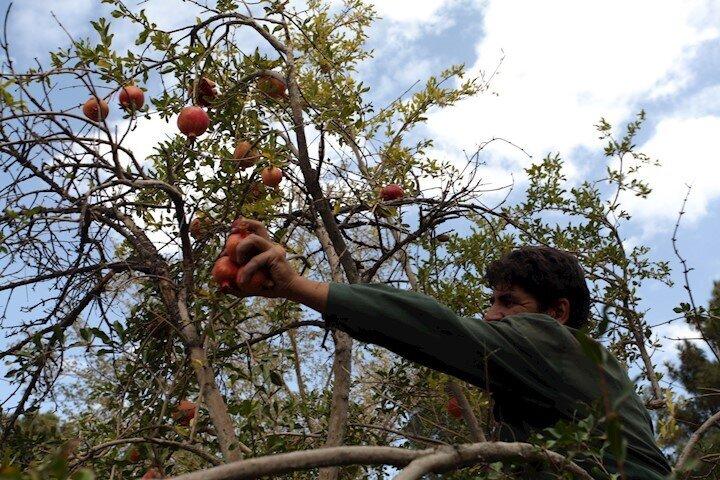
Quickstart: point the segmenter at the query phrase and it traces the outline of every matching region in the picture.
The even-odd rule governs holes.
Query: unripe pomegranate
[[[197,404],[191,401],[187,400],[182,400],[175,411],[172,415],[173,419],[179,424],[184,426],[188,426],[191,420],[195,417],[197,409]]]
[[[150,468],[141,478],[141,480],[157,479],[161,479],[165,477],[160,473],[158,469],[154,468]]]
[[[460,406],[456,397],[451,397],[446,406],[446,409],[450,415],[456,418],[462,418],[462,409]]]
[[[274,99],[282,99],[287,97],[286,90],[286,84],[282,80],[270,75],[263,75],[259,77],[257,84],[258,89],[265,95]]]
[[[119,94],[119,102],[122,108],[128,111],[135,111],[141,109],[144,104],[144,92],[136,86],[132,85],[126,85],[121,90]]]
[[[218,284],[221,292],[226,292],[232,289],[235,282],[236,275],[239,267],[227,256],[222,256],[216,260],[211,273],[212,277]]]
[[[177,126],[181,132],[191,138],[199,136],[205,132],[209,126],[210,122],[209,116],[207,114],[201,107],[196,106],[184,107],[177,118]]]
[[[256,149],[254,149],[252,144],[245,140],[243,140],[238,142],[233,154],[233,160],[242,168],[248,168],[254,166],[261,157],[260,152]]]
[[[189,90],[194,102],[203,107],[210,107],[212,102],[218,95],[216,84],[214,81],[206,77],[201,77],[197,82],[196,88],[192,83],[189,87]],[[196,91],[193,91],[194,87]]]
[[[109,112],[109,106],[104,100],[92,97],[86,101],[82,108],[83,114],[91,120],[99,122],[104,120],[108,116]]]
[[[265,167],[261,172],[261,176],[263,184],[267,186],[272,188],[276,187],[280,184],[283,177],[283,173],[281,169],[277,167],[273,166]]]
[[[389,184],[381,189],[380,195],[383,201],[390,201],[402,198],[404,195],[403,189],[399,185],[395,184]]]

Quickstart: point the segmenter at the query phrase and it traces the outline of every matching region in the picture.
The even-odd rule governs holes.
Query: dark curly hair
[[[485,280],[491,288],[517,286],[522,288],[537,300],[543,312],[561,298],[568,299],[570,307],[569,318],[566,325],[575,328],[581,328],[587,324],[590,311],[590,296],[583,270],[575,256],[567,252],[544,246],[524,246],[508,253],[488,266],[485,276]]]

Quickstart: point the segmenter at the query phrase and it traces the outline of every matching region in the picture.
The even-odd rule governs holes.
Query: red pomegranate
[[[207,129],[209,127],[210,121],[209,117],[205,111],[199,106],[192,106],[188,107],[185,107],[180,113],[177,120],[177,126],[182,133],[192,138],[202,135]]]
[[[258,88],[262,94],[274,99],[282,99],[287,98],[286,89],[287,88],[285,82],[271,75],[263,75],[259,77],[257,84]]]
[[[210,107],[212,102],[217,98],[218,94],[216,84],[214,81],[206,77],[202,77],[197,80],[197,86],[195,87],[192,83],[189,87],[190,95],[197,104],[203,107]],[[197,89],[193,92],[193,88]]]
[[[194,238],[199,238],[202,234],[202,221],[198,218],[194,218],[191,222],[189,227],[190,235]]]
[[[404,197],[404,193],[403,189],[399,185],[395,184],[389,184],[381,189],[380,195],[383,201],[390,201],[400,199]]]
[[[228,256],[222,256],[216,260],[211,273],[212,278],[218,283],[220,292],[226,292],[231,290],[234,285],[238,267]]]
[[[245,140],[240,140],[237,144],[232,157],[235,162],[242,168],[248,168],[254,166],[261,157],[261,155],[259,151],[253,147],[251,143]]]
[[[83,114],[89,119],[98,122],[102,121],[108,116],[109,112],[109,107],[107,103],[103,100],[95,97],[90,97],[85,103],[82,108]]]
[[[271,280],[271,277],[263,267],[252,274],[251,278],[243,283],[241,283],[240,278],[243,269],[242,265],[236,274],[235,283],[240,292],[253,293],[264,289]]]
[[[283,173],[281,169],[277,167],[273,166],[265,167],[261,172],[261,177],[263,184],[269,187],[273,188],[278,186],[281,182],[283,177]]]
[[[446,406],[446,409],[450,415],[458,419],[462,417],[462,409],[460,406],[456,397],[451,397]]]
[[[138,462],[141,458],[141,454],[138,448],[134,447],[130,449],[128,453],[128,457],[127,457],[130,462],[134,463]]]
[[[160,473],[158,469],[154,468],[150,468],[141,478],[141,480],[157,479],[161,479],[165,477]]]
[[[228,255],[232,260],[235,252],[240,241],[249,235],[249,232],[243,230],[236,233],[232,233],[228,238],[226,242],[225,247],[223,251],[223,255]]]
[[[179,424],[185,426],[189,425],[191,420],[195,417],[197,409],[197,404],[191,401],[187,400],[182,400],[177,407],[175,411],[172,415],[173,419]]]
[[[141,109],[144,104],[144,92],[139,87],[132,85],[126,85],[121,90],[119,94],[119,102],[122,108],[127,111],[135,111]]]
[[[234,220],[231,225],[231,229],[232,233],[240,233],[246,236],[252,232],[245,226],[247,225],[244,219],[242,217]]]

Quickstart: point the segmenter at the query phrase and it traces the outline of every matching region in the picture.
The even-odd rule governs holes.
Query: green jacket
[[[492,322],[460,317],[428,296],[377,284],[362,284],[350,285],[331,283],[325,315],[328,324],[346,332],[358,340],[384,347],[408,359],[428,367],[454,376],[482,388],[490,387],[496,407],[495,416],[509,427],[501,439],[508,441],[525,441],[531,433],[553,425],[560,419],[573,420],[575,414],[601,398],[600,374],[597,366],[583,352],[571,329],[542,314],[525,314],[511,316]],[[629,479],[662,479],[671,472],[668,463],[655,443],[651,419],[622,366],[608,352],[604,375],[611,400],[621,399],[617,407],[628,447],[624,471]],[[609,456],[604,462],[608,471],[615,472],[615,463]]]

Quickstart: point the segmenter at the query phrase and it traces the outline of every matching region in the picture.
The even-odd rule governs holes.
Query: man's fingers
[[[251,234],[239,242],[234,252],[230,252],[232,260],[239,264],[243,264],[259,252],[264,252],[272,248],[274,244],[271,241],[256,234]]]
[[[268,240],[270,239],[269,234],[263,223],[259,221],[242,217],[238,217],[232,224],[231,233],[235,233],[242,229],[246,230]]]
[[[273,250],[267,250],[260,254],[255,256],[249,261],[241,267],[240,274],[238,278],[238,283],[241,284],[245,283],[251,279],[254,273],[264,266],[269,264],[274,259],[275,253]]]

